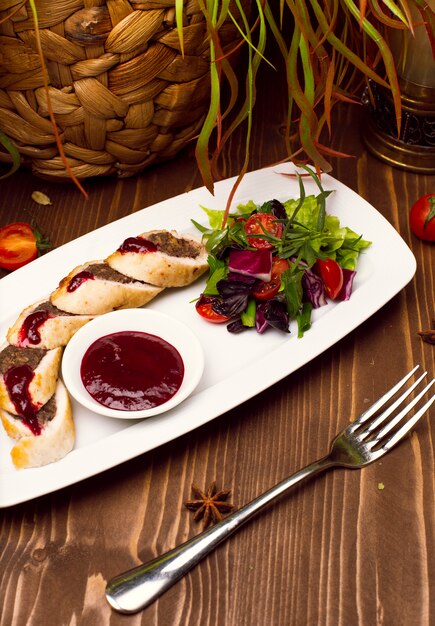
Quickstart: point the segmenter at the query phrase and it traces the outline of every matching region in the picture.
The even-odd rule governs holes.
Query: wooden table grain
[[[192,482],[204,487],[213,481],[232,490],[231,500],[238,507],[325,452],[332,436],[416,362],[435,373],[435,348],[421,340],[417,331],[429,328],[435,315],[434,246],[415,239],[408,226],[408,208],[417,197],[435,190],[435,178],[394,169],[366,153],[359,134],[364,128],[364,112],[356,108],[341,111],[333,139],[335,147],[355,156],[334,161],[333,175],[371,203],[390,221],[411,248],[417,260],[417,272],[411,283],[371,318],[322,355],[251,400],[194,431],[122,465],[57,492],[0,511],[0,626],[139,626],[429,626],[435,624],[435,416],[433,410],[395,451],[362,471],[331,471],[299,488],[244,527],[148,609],[130,617],[113,612],[104,598],[105,583],[114,575],[167,550],[201,531],[183,504],[189,497]],[[87,181],[88,198],[86,202],[72,186],[39,180],[24,170],[0,183],[0,225],[34,218],[56,247],[109,222],[201,184],[191,148],[170,162],[153,167],[134,179]],[[253,143],[251,170],[269,164],[282,156],[280,129],[286,114],[279,98],[272,104],[268,92],[259,95]],[[241,134],[237,134],[226,149],[223,164],[224,177],[238,173],[244,151]],[[39,208],[30,198],[35,189],[47,193],[53,205]]]

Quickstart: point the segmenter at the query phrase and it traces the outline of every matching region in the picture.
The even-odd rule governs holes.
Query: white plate
[[[341,222],[374,243],[361,257],[351,300],[337,304],[332,303],[315,311],[313,327],[299,340],[294,331],[290,336],[271,329],[262,336],[253,331],[235,335],[229,333],[221,326],[207,323],[195,313],[192,301],[199,295],[203,280],[187,288],[165,290],[147,307],[175,316],[195,333],[202,344],[205,356],[204,374],[197,388],[182,404],[167,413],[141,421],[116,420],[93,413],[73,402],[77,436],[75,449],[62,460],[42,468],[15,470],[9,458],[10,441],[0,427],[0,506],[5,507],[51,492],[101,472],[191,431],[245,401],[296,370],[345,336],[384,305],[412,279],[417,265],[413,255],[392,225],[368,203],[351,190],[326,174],[322,180],[324,188],[335,191],[327,200],[327,212],[339,216]],[[106,258],[125,238],[155,228],[175,229],[181,232],[197,232],[190,222],[191,218],[206,225],[207,220],[200,206],[223,209],[234,178],[216,184],[214,197],[201,188],[157,204],[87,234],[47,254],[0,280],[0,342],[23,308],[47,296],[74,267],[87,261]],[[251,172],[245,176],[235,198],[236,203],[252,200],[258,203],[274,198],[282,200],[300,195],[296,179],[279,175],[279,171],[290,171],[290,165]],[[305,179],[306,194],[319,192],[312,180]]]

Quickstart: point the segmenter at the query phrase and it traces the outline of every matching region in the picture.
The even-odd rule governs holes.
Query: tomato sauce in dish
[[[139,331],[121,331],[98,338],[87,350],[82,358],[80,374],[83,384],[90,395],[99,403],[109,408],[124,411],[146,410],[160,405],[172,398],[181,386],[184,376],[184,363],[177,349],[160,337]]]

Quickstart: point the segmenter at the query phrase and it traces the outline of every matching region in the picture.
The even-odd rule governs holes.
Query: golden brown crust
[[[188,244],[197,251],[195,256],[175,256],[159,250],[145,253],[137,252],[121,252],[117,250],[105,260],[108,265],[119,272],[138,280],[162,287],[179,287],[189,285],[205,272],[208,267],[206,250],[202,243],[190,235],[181,235],[174,231],[148,231],[138,236],[145,239],[151,236],[163,233],[169,234],[173,237]]]
[[[20,338],[20,331],[26,318],[36,310],[44,301],[40,301],[24,309],[7,333],[7,339],[10,344],[22,347],[51,349],[66,346],[73,334],[80,328],[95,316],[89,315],[55,315],[48,319],[40,326],[38,330],[41,340],[39,343],[33,344]]]
[[[136,308],[146,304],[160,293],[162,289],[152,285],[141,283],[137,281],[124,283],[98,278],[86,280],[74,291],[68,291],[68,287],[72,279],[81,272],[86,271],[90,265],[103,262],[93,261],[77,267],[66,277],[62,279],[57,289],[51,294],[50,299],[55,306],[70,313],[84,315],[97,315],[124,308]]]
[[[59,379],[55,392],[56,412],[52,420],[45,424],[40,435],[33,435],[30,431],[20,420],[3,410],[0,410],[0,418],[8,435],[17,440],[11,451],[11,457],[14,464],[19,469],[46,465],[61,459],[73,449],[75,437],[75,431],[70,401],[66,388]]]
[[[47,402],[56,390],[56,384],[58,379],[62,353],[62,348],[57,348],[49,350],[41,360],[34,371],[33,377],[29,385],[29,394],[33,407],[37,410]],[[5,410],[10,413],[15,414],[17,412],[8,391],[3,375],[0,375],[0,408]],[[28,350],[28,348],[21,348],[21,350]]]

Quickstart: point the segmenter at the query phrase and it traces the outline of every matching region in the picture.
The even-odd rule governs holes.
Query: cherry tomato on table
[[[333,300],[338,296],[343,285],[343,273],[341,267],[335,260],[329,258],[324,260],[320,259],[316,260],[315,267],[323,281],[326,293],[329,298]]]
[[[253,292],[253,296],[258,300],[264,301],[273,298],[279,291],[281,284],[281,274],[289,268],[289,263],[286,259],[282,259],[278,257],[274,257],[272,261],[272,266],[271,279],[269,282],[261,281]]]
[[[228,321],[232,319],[224,315],[220,314],[213,310],[212,306],[215,299],[212,297],[202,296],[196,303],[195,307],[198,314],[203,318],[209,322],[214,323],[223,323]]]
[[[49,247],[48,242],[42,240],[40,233],[27,223],[17,222],[0,228],[0,267],[7,270],[14,270],[19,268],[33,260],[38,256],[40,249]]]
[[[412,232],[420,239],[433,242],[435,241],[435,194],[427,194],[415,202],[411,208],[409,219]]]
[[[249,237],[249,235],[261,235],[267,233],[272,236],[279,238],[282,236],[283,229],[282,225],[273,214],[267,213],[255,213],[249,217],[244,226],[245,231],[248,235],[247,240],[250,246],[259,249],[268,250],[273,248],[273,243],[262,237]]]

